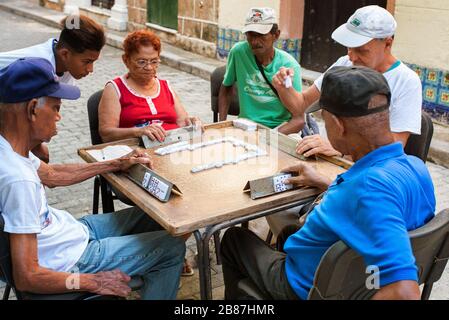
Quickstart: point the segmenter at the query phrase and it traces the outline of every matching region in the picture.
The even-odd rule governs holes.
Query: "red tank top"
[[[155,123],[162,123],[162,127],[166,130],[176,129],[180,127],[176,124],[177,116],[174,105],[174,98],[168,84],[165,80],[156,79],[159,89],[155,96],[144,96],[139,94],[127,85],[125,76],[118,77],[111,81],[115,86],[119,94],[119,99],[121,106],[121,110],[119,126],[121,128],[139,127]]]

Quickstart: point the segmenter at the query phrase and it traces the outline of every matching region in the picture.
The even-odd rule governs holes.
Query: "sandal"
[[[182,276],[186,277],[188,276],[192,276],[194,275],[194,271],[190,264],[188,262],[186,258],[184,261],[183,269],[181,275]]]

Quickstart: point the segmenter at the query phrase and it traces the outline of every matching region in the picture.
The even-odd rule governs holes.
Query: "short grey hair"
[[[45,105],[47,98],[45,97],[41,97],[39,98],[38,99],[37,106],[35,107],[39,108],[43,107]]]
[[[7,113],[16,113],[20,111],[22,107],[26,106],[26,102],[22,102],[24,103],[20,103],[10,104],[0,103],[0,128],[4,128],[4,120]]]
[[[22,110],[22,108],[26,107],[31,100],[28,101],[8,104],[4,103],[0,103],[0,128],[4,127],[3,119],[6,117],[4,115],[7,113],[13,113],[18,112]],[[37,98],[37,103],[36,108],[40,108],[44,106],[46,102],[46,97],[39,97],[41,98]]]

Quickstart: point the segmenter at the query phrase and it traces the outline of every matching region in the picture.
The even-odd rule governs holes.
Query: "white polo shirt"
[[[0,53],[0,69],[4,68],[18,59],[23,58],[33,57],[38,58],[42,58],[48,60],[52,64],[56,75],[56,63],[54,54],[53,49],[54,44],[57,43],[57,39],[51,38],[45,42],[37,45],[16,50],[13,51],[3,52]],[[65,72],[61,77],[58,77],[58,80],[63,83],[74,85],[75,84],[75,80],[69,72]]]
[[[400,62],[398,66],[384,73],[383,74],[389,85],[392,94],[390,108],[390,123],[391,131],[396,133],[403,132],[409,132],[413,134],[421,134],[422,93],[422,85],[418,75],[414,71],[407,67],[404,63]],[[347,55],[337,60],[329,69],[335,66],[354,66]],[[315,86],[321,91],[324,74],[314,81]]]

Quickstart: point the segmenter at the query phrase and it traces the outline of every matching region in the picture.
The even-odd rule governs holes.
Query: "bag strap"
[[[263,77],[268,85],[270,86],[271,90],[275,93],[278,98],[280,98],[279,95],[277,91],[272,84],[268,79],[264,71],[263,67],[258,61],[256,57],[255,56],[255,60],[258,67],[263,76]]]
[[[299,226],[302,227],[305,223],[308,216],[310,212],[312,212],[316,206],[320,203],[327,191],[324,191],[315,198],[314,201],[301,207],[300,211],[299,212],[300,217],[299,220]]]

